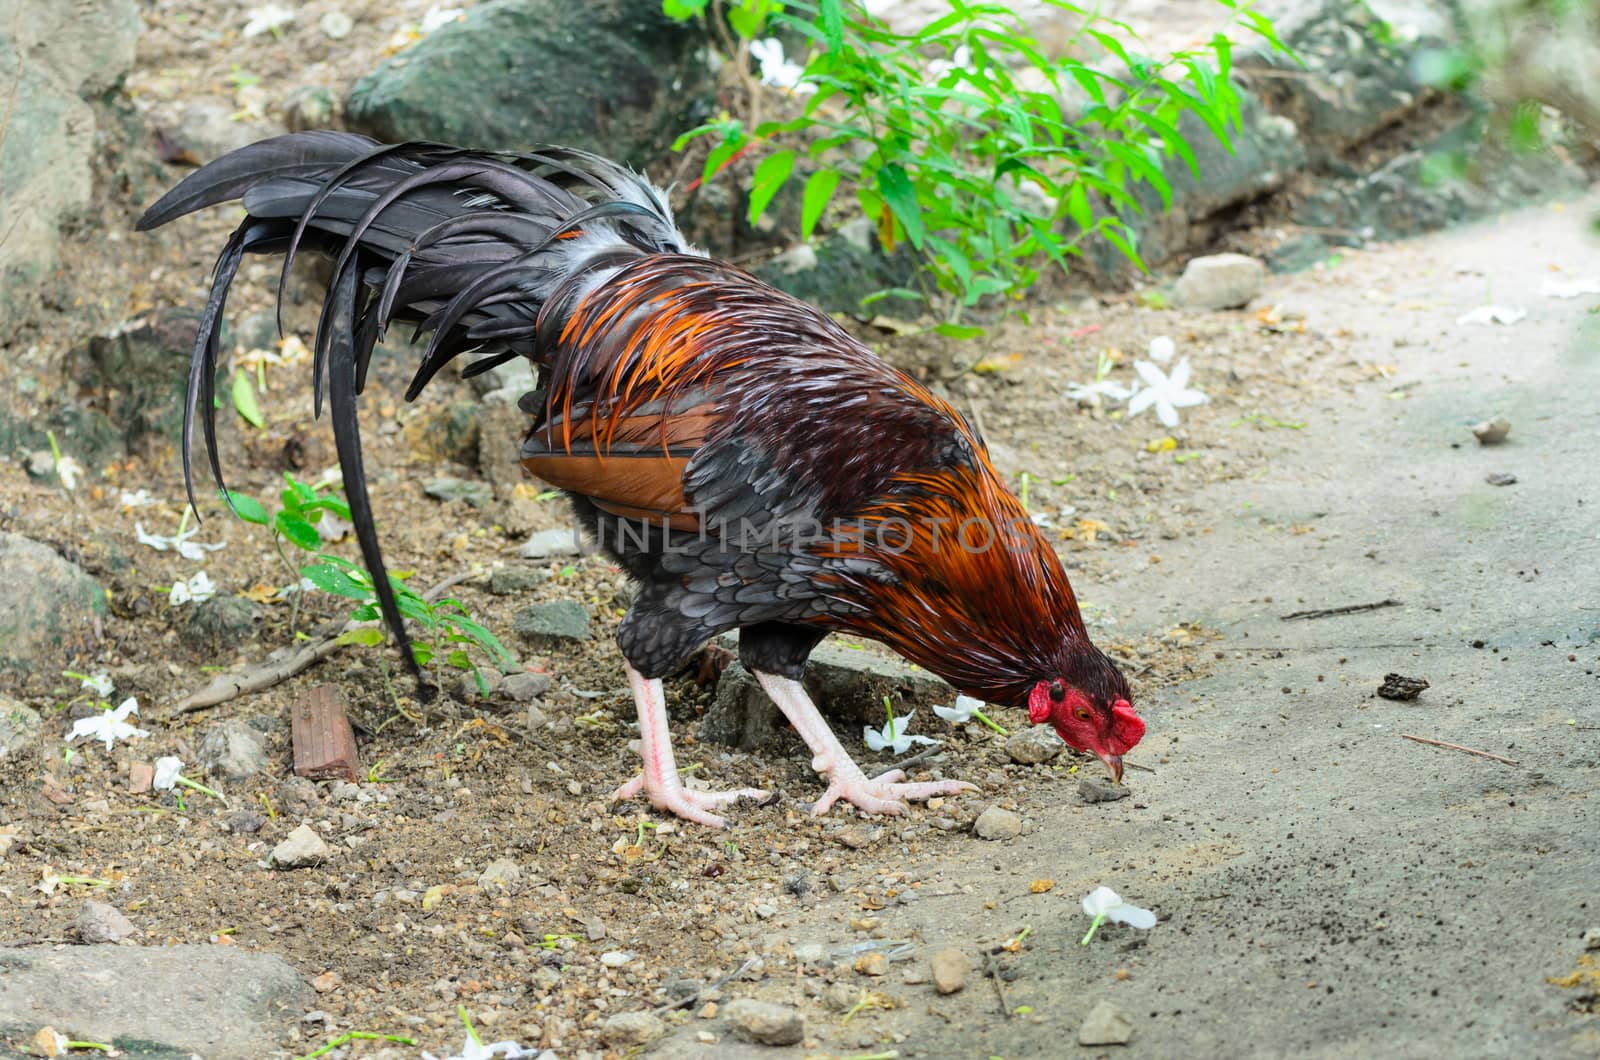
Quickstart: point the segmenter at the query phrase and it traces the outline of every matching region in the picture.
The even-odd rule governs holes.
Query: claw
[[[644,793],[656,808],[711,827],[724,827],[725,819],[709,812],[711,808],[726,805],[742,798],[765,799],[770,793],[760,789],[745,788],[722,791],[698,791],[687,789],[679,783],[670,783],[650,790],[645,774],[642,773],[617,789],[611,796],[611,801],[625,801]]]
[[[812,808],[813,815],[821,816],[841,799],[870,814],[900,815],[909,812],[907,802],[957,794],[978,788],[967,782],[951,780],[909,783],[897,782],[904,775],[902,770],[893,770],[871,780],[857,773],[855,777],[843,776],[840,769],[834,775],[825,794]]]

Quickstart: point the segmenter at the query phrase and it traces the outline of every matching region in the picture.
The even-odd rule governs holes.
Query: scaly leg
[[[773,674],[757,671],[755,675],[763,688],[788,719],[814,754],[812,767],[829,778],[828,790],[813,808],[814,815],[821,815],[841,798],[870,813],[897,815],[908,811],[904,800],[919,800],[977,789],[973,784],[951,780],[902,784],[903,770],[894,770],[869,780],[840,743],[799,682]]]
[[[613,801],[631,799],[642,791],[657,808],[669,811],[680,817],[713,827],[723,827],[726,821],[708,810],[744,798],[765,798],[768,792],[751,788],[719,792],[690,791],[684,787],[678,773],[671,744],[662,685],[659,679],[646,679],[629,664],[625,669],[635,698],[639,717],[643,768],[641,774],[619,788],[612,796]]]

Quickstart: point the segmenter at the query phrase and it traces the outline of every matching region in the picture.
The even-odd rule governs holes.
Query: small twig
[[[688,1006],[695,1003],[706,994],[720,989],[728,983],[742,975],[755,965],[758,961],[758,957],[751,957],[734,971],[726,975],[710,986],[689,996],[657,1007],[654,1012],[659,1014]]]
[[[243,695],[268,689],[295,676],[338,650],[340,636],[359,625],[351,620],[343,624],[337,631],[306,643],[295,650],[249,666],[239,673],[219,675],[207,686],[179,702],[171,711],[174,716],[222,704]],[[427,590],[422,598],[431,604],[448,589],[473,577],[473,573],[469,570],[453,575]]]
[[[1489,759],[1513,766],[1520,764],[1518,760],[1512,759],[1489,752],[1439,740],[1417,736],[1405,733],[1400,733],[1401,738],[1428,745],[1456,751]]]
[[[1011,1019],[1013,1015],[1002,981],[997,960],[987,952],[984,956],[987,969],[993,981],[1000,1003],[1002,1013],[1006,1019]]]
[[[906,771],[911,767],[936,756],[944,750],[944,743],[929,747],[907,758],[895,762],[889,769],[885,770],[872,779],[876,780],[889,773],[897,770]]]
[[[1372,611],[1402,605],[1402,601],[1391,598],[1376,602],[1294,612],[1280,616],[1283,621],[1299,619],[1316,619]]]

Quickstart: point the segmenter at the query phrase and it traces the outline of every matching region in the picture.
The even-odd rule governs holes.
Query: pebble
[[[830,984],[823,990],[822,1001],[825,1007],[836,1012],[845,1012],[852,1008],[856,1002],[858,997],[856,989],[845,983],[836,982]]]
[[[4,695],[0,695],[0,761],[19,756],[39,740],[43,729],[43,719],[37,712],[21,703]]]
[[[484,508],[493,501],[493,488],[486,482],[449,477],[440,477],[429,480],[423,484],[424,492],[430,497],[443,502],[464,501],[474,508]]]
[[[150,791],[153,785],[154,767],[150,763],[134,761],[129,764],[129,785],[128,789],[131,794],[142,794]]]
[[[727,1004],[723,1011],[734,1033],[745,1039],[768,1045],[781,1046],[798,1044],[805,1036],[804,1018],[798,1009],[787,1005],[743,999],[737,999]]]
[[[609,951],[601,954],[600,959],[601,964],[607,967],[614,968],[622,967],[633,960],[636,955],[626,951]]]
[[[492,595],[513,595],[530,591],[550,579],[550,572],[539,568],[517,567],[495,569],[491,574],[488,589]]]
[[[1109,1001],[1100,1001],[1088,1013],[1078,1031],[1078,1043],[1083,1046],[1117,1045],[1126,1044],[1132,1037],[1133,1025],[1131,1020]]]
[[[591,635],[589,611],[580,602],[568,600],[558,600],[531,605],[516,613],[513,622],[514,631],[532,646],[543,648],[552,648],[588,640]]]
[[[514,701],[520,703],[527,703],[545,694],[552,686],[552,676],[546,673],[522,671],[505,676],[500,685],[500,690]]]
[[[486,892],[510,893],[521,879],[521,870],[513,860],[501,858],[491,862],[479,876],[477,881],[480,888]]]
[[[77,918],[76,925],[79,937],[84,943],[115,943],[133,934],[137,929],[122,912],[110,905],[92,900],[84,903]]]
[[[222,820],[223,827],[230,832],[237,834],[253,834],[259,832],[266,822],[266,817],[253,811],[241,810],[234,810],[225,814]]]
[[[342,40],[350,34],[354,27],[354,20],[347,14],[338,10],[325,13],[319,21],[319,27],[325,36],[334,40]]]
[[[1051,726],[1041,725],[1027,728],[1010,736],[1005,744],[1005,749],[1012,761],[1026,765],[1034,765],[1051,761],[1065,749],[1065,744]]]
[[[301,824],[271,851],[271,860],[277,866],[283,868],[296,868],[319,864],[328,858],[330,848],[309,824]]]
[[[600,1028],[600,1038],[610,1046],[625,1048],[635,1048],[643,1045],[664,1032],[666,1028],[662,1020],[647,1010],[612,1014],[603,1021]]]
[[[859,974],[876,977],[886,975],[889,969],[887,957],[881,952],[869,952],[857,957],[853,965],[855,971]]]
[[[1227,253],[1192,258],[1174,288],[1179,304],[1191,308],[1216,310],[1242,307],[1262,292],[1267,271],[1262,262],[1241,254]]]
[[[535,532],[518,548],[518,556],[527,559],[544,559],[561,556],[577,556],[583,554],[582,541],[575,527],[547,529]]]
[[[991,840],[1009,839],[1018,836],[1022,829],[1022,819],[1017,813],[995,806],[990,806],[974,821],[973,830],[980,838]]]
[[[948,948],[935,952],[930,961],[932,977],[936,990],[941,994],[947,995],[956,993],[964,989],[971,964],[965,952],[954,948]]]
[[[1485,476],[1485,482],[1490,485],[1500,487],[1516,484],[1518,480],[1515,474],[1503,472],[1494,472]]]
[[[240,780],[254,776],[266,770],[269,761],[264,739],[261,733],[242,720],[228,719],[209,731],[200,745],[198,756],[201,763],[211,770],[231,779]]]
[[[1125,786],[1111,782],[1108,778],[1093,776],[1083,776],[1078,783],[1078,795],[1087,804],[1115,801],[1125,798],[1130,794],[1130,789]]]
[[[1585,949],[1591,951],[1600,950],[1600,927],[1589,928],[1583,935],[1582,939]]]
[[[1511,422],[1505,416],[1496,416],[1491,419],[1478,423],[1471,428],[1473,434],[1481,445],[1495,445],[1504,442],[1507,438],[1511,429]]]

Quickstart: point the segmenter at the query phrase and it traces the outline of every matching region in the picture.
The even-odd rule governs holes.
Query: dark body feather
[[[1036,681],[1110,665],[1090,646],[1060,561],[993,470],[977,432],[953,407],[873,354],[816,309],[686,246],[655,189],[610,162],[565,149],[491,155],[432,145],[383,146],[346,134],[310,133],[277,138],[234,153],[197,172],[150,210],[141,228],[242,194],[249,215],[224,251],[195,349],[185,441],[186,473],[194,412],[213,442],[211,382],[218,319],[241,254],[315,247],[337,258],[315,347],[318,395],[327,376],[337,441],[360,543],[390,624],[404,644],[367,503],[353,404],[374,345],[392,319],[434,333],[407,398],[458,353],[479,352],[471,372],[523,355],[536,364],[540,386],[522,401],[534,421],[521,449],[526,468],[570,494],[580,519],[641,587],[617,634],[625,657],[648,679],[672,672],[708,637],[741,627],[744,660],[767,672],[797,677],[811,648],[829,630],[846,630],[882,641],[965,692],[996,702],[1021,704]]]

